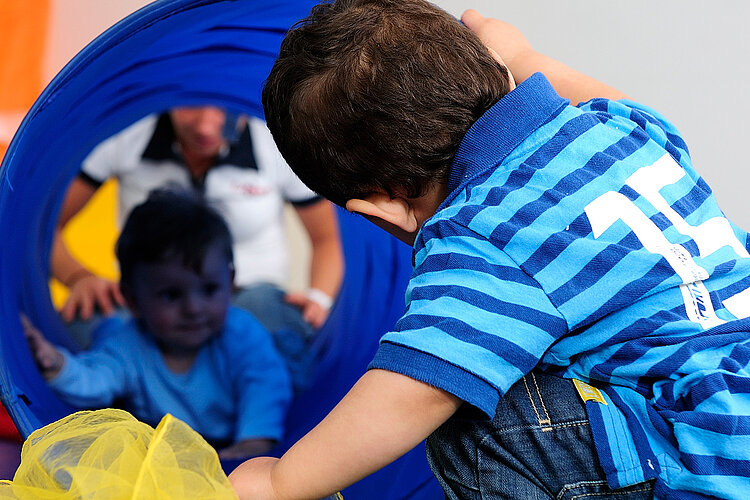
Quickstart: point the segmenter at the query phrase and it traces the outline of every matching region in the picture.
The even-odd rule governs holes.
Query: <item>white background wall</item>
[[[750,117],[750,30],[746,27],[750,16],[750,3],[742,0],[725,0],[714,2],[691,0],[567,0],[563,1],[545,0],[434,0],[435,4],[458,16],[469,6],[488,16],[500,18],[519,27],[536,49],[625,92],[635,100],[651,106],[665,115],[678,127],[689,146],[694,165],[712,187],[724,212],[742,228],[750,230],[750,218],[748,186],[750,164],[743,150],[750,144],[748,121]]]
[[[119,20],[149,3],[151,0],[51,0],[50,5],[50,18],[45,59],[43,63],[43,74],[49,82],[73,56],[97,36]]]

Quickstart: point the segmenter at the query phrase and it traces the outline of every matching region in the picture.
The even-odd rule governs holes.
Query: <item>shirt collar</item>
[[[449,194],[446,203],[453,199],[461,187],[468,181],[500,163],[535,130],[549,120],[563,106],[567,105],[569,101],[559,96],[542,73],[535,73],[506,95],[479,118],[470,128],[460,144],[451,167],[448,185]]]
[[[184,161],[177,146],[173,125],[169,113],[164,113],[159,116],[151,138],[142,155],[143,159],[162,161],[168,160],[184,165]],[[224,164],[230,164],[238,167],[259,170],[255,160],[249,127],[245,126],[237,141],[230,144],[229,148],[224,148],[216,158],[213,165]]]

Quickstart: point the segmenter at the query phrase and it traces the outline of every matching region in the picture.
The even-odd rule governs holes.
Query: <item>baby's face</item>
[[[144,263],[136,265],[133,275],[132,296],[129,301],[133,314],[142,320],[146,329],[156,338],[164,352],[194,352],[222,329],[231,297],[232,273],[229,263],[220,245],[214,245],[206,252],[199,274],[194,270],[184,266],[180,258],[161,263]]]

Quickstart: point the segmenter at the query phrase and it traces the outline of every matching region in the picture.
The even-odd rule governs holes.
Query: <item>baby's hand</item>
[[[58,375],[64,364],[64,358],[62,354],[55,346],[45,339],[41,332],[33,326],[29,319],[23,313],[20,316],[25,335],[37,365],[41,371],[45,379],[49,380]]]
[[[271,439],[264,439],[247,439],[239,441],[234,444],[219,451],[219,458],[224,459],[243,459],[264,454],[273,447],[275,441]]]

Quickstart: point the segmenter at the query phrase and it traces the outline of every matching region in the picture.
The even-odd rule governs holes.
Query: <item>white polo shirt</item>
[[[118,221],[121,227],[132,208],[146,199],[150,190],[173,186],[198,192],[225,217],[233,238],[236,273],[235,282],[239,287],[258,282],[270,282],[283,286],[287,277],[288,251],[283,224],[282,209],[285,201],[301,206],[321,200],[299,180],[282,158],[264,121],[251,117],[237,140],[217,160],[202,179],[192,179],[175,145],[174,131],[168,114],[148,116],[98,145],[83,162],[81,176],[84,180],[97,187],[110,178],[115,177],[119,183],[119,200]]]

